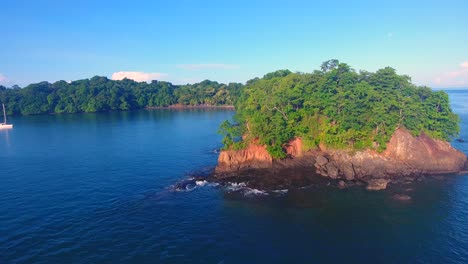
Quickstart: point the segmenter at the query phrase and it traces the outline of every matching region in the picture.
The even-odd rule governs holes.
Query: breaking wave
[[[219,185],[218,183],[210,182],[209,182],[205,180],[197,180],[193,178],[190,178],[179,182],[172,186],[171,187],[172,190],[180,192],[187,192],[195,190],[195,189],[203,187],[208,186],[214,187]]]
[[[246,183],[242,182],[238,183],[232,182],[228,182],[226,186],[225,185],[225,190],[229,193],[237,193],[241,194],[245,197],[249,197],[266,196],[270,194],[269,191],[252,188],[248,187]],[[284,193],[288,192],[286,191],[288,190],[280,190]],[[280,192],[272,191],[271,193],[275,193],[276,194]]]
[[[243,195],[244,197],[263,196],[268,195],[268,192],[261,190],[247,187],[247,184],[243,182],[238,183],[228,182],[226,186],[225,185],[225,190],[229,193],[239,193]]]
[[[191,177],[185,180],[179,182],[171,186],[170,189],[177,192],[190,192],[195,190],[199,188],[210,187],[219,187],[227,193],[234,194],[240,194],[244,197],[253,197],[273,195],[284,195],[288,193],[288,189],[270,190],[263,190],[255,188],[248,187],[247,183],[243,182],[229,182],[221,184],[200,179],[196,179]]]

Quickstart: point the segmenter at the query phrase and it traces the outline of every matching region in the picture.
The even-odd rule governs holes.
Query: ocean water
[[[218,125],[234,113],[226,110],[144,110],[133,112],[12,117],[15,129],[0,132],[0,263],[340,263],[468,263],[468,175],[452,175],[441,178],[428,178],[422,182],[401,186],[393,186],[382,192],[369,192],[361,188],[338,190],[335,185],[273,192],[248,189],[239,184],[226,188],[200,181],[180,190],[173,187],[179,182],[186,180],[195,172],[208,170],[215,165],[221,138],[216,133]],[[453,108],[462,118],[461,138],[468,139],[468,91],[449,91]],[[453,142],[455,147],[468,154],[468,143]],[[412,196],[410,201],[399,201],[393,198],[396,193]]]

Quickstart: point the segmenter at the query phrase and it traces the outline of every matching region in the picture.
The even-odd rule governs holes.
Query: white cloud
[[[5,75],[4,77],[4,75],[0,73],[0,82],[7,82],[7,79]]]
[[[180,64],[182,65],[177,65],[177,67],[186,70],[190,70],[194,71],[195,70],[214,69],[230,70],[235,69],[239,69],[240,67],[239,65],[225,64]]]
[[[461,63],[459,69],[458,69],[454,71],[446,72],[438,76],[434,79],[435,84],[439,86],[450,87],[460,87],[464,86],[464,87],[468,86],[468,61],[466,61]]]
[[[138,82],[149,82],[153,80],[160,80],[168,76],[168,74],[155,72],[153,73],[140,72],[120,71],[121,72],[116,72],[112,74],[112,80],[121,80],[125,78],[131,79]]]
[[[169,80],[171,83],[179,85],[192,84],[200,82],[204,80],[203,78],[194,78],[189,77],[185,78],[177,78]]]

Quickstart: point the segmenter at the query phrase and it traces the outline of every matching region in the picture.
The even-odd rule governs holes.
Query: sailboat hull
[[[0,130],[3,129],[9,129],[13,128],[13,125],[11,124],[0,124]]]

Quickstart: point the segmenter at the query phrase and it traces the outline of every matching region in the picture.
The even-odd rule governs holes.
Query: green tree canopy
[[[162,107],[175,104],[190,105],[233,105],[244,85],[237,83],[224,84],[207,80],[202,82],[190,85],[174,85],[168,82],[159,81],[145,82],[138,82],[128,79],[117,81],[104,77],[96,76],[90,79],[85,79],[72,82],[59,81],[54,83],[43,82],[30,85],[22,89],[8,89],[0,85],[0,103],[5,103],[8,113],[25,115],[51,113],[68,113],[128,110],[149,107]]]

